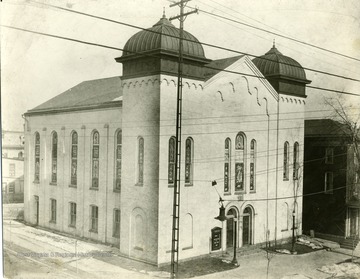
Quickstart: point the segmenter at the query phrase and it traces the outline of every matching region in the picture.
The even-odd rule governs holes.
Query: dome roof
[[[305,72],[301,65],[295,60],[289,57],[284,55],[279,51],[277,49],[274,44],[272,48],[263,56],[257,57],[252,60],[253,62],[265,77],[273,77],[277,76],[278,77],[291,79],[306,83],[310,83],[306,78]]]
[[[139,53],[158,51],[165,52],[169,54],[178,55],[179,47],[179,42],[178,38],[180,32],[164,15],[153,27],[139,32],[132,36],[127,42],[124,47],[122,58],[125,58],[135,56]],[[184,30],[183,35],[183,51],[184,57],[189,57],[202,60],[205,59],[204,49],[198,40],[190,33]]]

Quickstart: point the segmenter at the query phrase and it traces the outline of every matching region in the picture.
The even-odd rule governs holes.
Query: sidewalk
[[[74,252],[76,247],[76,252],[103,252],[110,253],[108,257],[97,256],[77,258],[56,257],[57,262],[61,263],[62,268],[67,267],[71,270],[82,270],[98,278],[124,278],[125,274],[129,278],[170,278],[170,266],[158,267],[126,258],[120,255],[118,248],[106,245],[78,240],[66,236],[27,226],[18,222],[5,220],[4,225],[5,241],[22,246],[26,251],[43,252],[49,253],[54,252]],[[179,272],[177,278],[207,278],[211,279],[226,278],[266,278],[268,261],[266,251],[252,246],[245,256],[243,248],[237,251],[237,259],[240,266],[234,266],[231,262],[233,256],[232,252],[220,254],[213,254],[179,263]],[[352,251],[340,248],[329,251],[321,250],[300,255],[272,254],[270,261],[268,278],[281,278],[285,279],[292,278],[304,278],[321,279],[330,278],[331,274],[319,271],[319,268],[336,264],[351,259]],[[360,245],[354,252],[355,256],[360,257]],[[47,263],[50,259],[37,259]]]

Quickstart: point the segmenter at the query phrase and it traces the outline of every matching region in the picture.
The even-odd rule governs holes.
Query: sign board
[[[223,230],[219,227],[214,227],[211,231],[211,238],[212,240],[211,245],[211,249],[212,251],[221,249],[221,230]]]

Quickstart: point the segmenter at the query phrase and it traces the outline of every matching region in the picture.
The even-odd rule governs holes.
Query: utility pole
[[[174,19],[179,19],[180,23],[179,34],[179,48],[178,71],[177,98],[176,126],[176,146],[175,151],[176,155],[174,177],[175,177],[174,182],[173,209],[172,232],[171,264],[171,278],[175,278],[178,271],[179,245],[179,223],[180,201],[180,177],[181,155],[181,131],[182,109],[182,90],[183,54],[183,28],[185,19],[187,15],[198,12],[194,10],[190,12],[184,13],[184,9],[186,5],[190,0],[181,0],[177,2],[170,5],[170,7],[179,6],[180,8],[180,15],[170,18],[170,21]]]

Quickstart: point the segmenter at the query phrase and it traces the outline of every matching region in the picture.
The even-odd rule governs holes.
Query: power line
[[[211,0],[210,1],[219,5],[233,12],[241,15],[256,22],[271,28],[277,31],[289,36],[289,35],[273,27],[262,22],[252,18],[226,6]],[[319,57],[314,57],[306,53],[300,51],[296,49],[296,50],[287,46],[284,47],[294,51],[310,57],[317,60],[324,62],[327,64],[349,71],[351,71],[349,69],[329,62],[323,59],[317,58]],[[218,18],[214,18],[226,24],[230,25],[243,31],[251,34],[264,40],[268,41],[270,40],[259,35],[246,30],[246,29],[241,28],[237,25],[232,24],[227,21],[222,20]],[[200,0],[196,0],[210,7],[228,15],[232,17],[234,17],[240,20],[242,20],[235,16],[216,7],[210,5]],[[325,54],[325,55],[330,56],[329,54]]]
[[[69,9],[50,4],[41,3],[34,1],[29,0],[29,2],[46,6],[53,7],[53,8],[69,12],[102,20],[118,24],[145,31],[157,34],[161,34],[165,36],[176,38],[178,39],[180,37],[168,34],[163,34],[156,31],[151,30],[131,24],[98,16],[90,14]],[[190,40],[192,39],[183,38],[184,41],[199,43],[203,45],[235,53],[245,55],[252,57],[258,58],[269,61],[273,61],[272,60],[259,56],[252,54],[239,51],[219,46],[212,44],[196,41]],[[327,72],[313,69],[295,65],[279,61],[278,63],[311,71],[323,74],[354,81],[360,82],[360,80],[353,78],[340,75],[334,74]]]
[[[197,8],[200,11],[204,13],[212,16],[217,17],[230,21],[249,27],[255,29],[274,35],[290,40],[309,46],[334,54],[350,59],[360,62],[360,59],[346,55],[321,47],[300,40],[271,31],[258,27],[236,20],[210,12]],[[196,9],[193,7],[189,7],[194,9]]]
[[[88,45],[96,46],[110,49],[115,50],[124,51],[124,49],[90,42],[71,38],[67,37],[40,32],[22,28],[12,26],[4,25],[0,25],[3,27],[16,30],[32,33],[36,34],[50,37],[60,39],[71,41]],[[211,69],[213,70],[225,72],[246,76],[253,77],[266,80],[266,78],[255,75],[244,73],[228,70],[212,67],[206,66],[202,66],[205,68]],[[341,94],[357,96],[359,97],[360,95],[355,93],[329,89],[325,88],[318,87],[306,86],[308,87],[320,90],[339,93]],[[132,52],[140,55],[153,57],[157,57],[159,56],[146,54],[136,52]],[[131,51],[125,50],[129,53]]]

